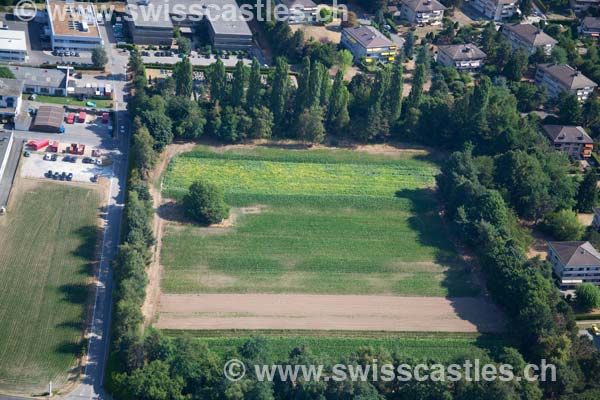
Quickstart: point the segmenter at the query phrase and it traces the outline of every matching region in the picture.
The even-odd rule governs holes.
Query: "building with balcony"
[[[568,65],[564,64],[540,64],[537,69],[535,77],[536,84],[545,86],[550,97],[554,98],[559,96],[564,91],[575,94],[582,103],[591,95],[597,86],[597,84],[575,69]]]
[[[487,18],[496,21],[501,21],[509,19],[518,11],[518,1],[514,0],[471,0],[471,4],[473,8]]]
[[[585,36],[592,37],[600,38],[600,17],[588,17],[584,17],[579,28],[580,34]]]
[[[278,17],[282,18],[287,20],[288,24],[311,24],[315,22],[317,18],[317,13],[318,11],[317,4],[310,0],[281,0],[280,3],[285,7],[282,7],[283,11],[278,13]]]
[[[581,126],[549,125],[543,125],[542,129],[545,135],[547,136],[555,150],[564,152],[569,156],[578,159],[587,158],[592,155],[594,144],[593,140]]]
[[[457,69],[458,70],[477,70],[483,65],[486,57],[486,54],[473,44],[461,44],[457,45],[442,45],[438,47],[437,62],[445,66]]]
[[[386,63],[395,61],[397,55],[398,49],[397,45],[395,44],[372,26],[361,25],[354,27],[344,28],[342,32],[341,41],[342,45],[346,48],[353,54],[355,61],[363,61],[369,63],[381,62]]]
[[[19,114],[20,109],[22,102],[22,94],[24,83],[23,81],[18,79],[0,78],[0,115],[8,117],[14,117]]]
[[[504,24],[502,28],[502,32],[509,42],[513,49],[521,48],[531,55],[536,53],[538,51],[546,55],[550,55],[554,47],[558,42],[553,38],[534,25],[528,24],[514,23],[516,24]]]
[[[403,18],[414,24],[421,25],[441,25],[446,7],[436,0],[403,0],[400,11],[402,20]]]
[[[552,266],[553,271],[558,280],[558,283],[561,289],[571,289],[582,283],[587,282],[600,286],[600,254],[588,241],[572,241],[570,242],[548,242],[548,249],[547,260]]]

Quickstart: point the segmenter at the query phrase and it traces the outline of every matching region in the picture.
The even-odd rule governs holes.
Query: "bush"
[[[191,218],[200,223],[206,225],[217,223],[229,216],[229,207],[225,204],[223,191],[215,185],[201,180],[195,182],[190,186],[188,194],[186,194],[183,200],[183,204],[186,212]]]
[[[580,240],[584,232],[584,226],[579,221],[575,212],[567,209],[548,214],[545,218],[542,224],[542,229],[553,236],[556,240],[563,241],[569,241]]]
[[[584,311],[588,311],[592,309],[600,307],[600,289],[591,283],[583,283],[576,288],[575,294],[576,296],[575,301],[579,309]]]

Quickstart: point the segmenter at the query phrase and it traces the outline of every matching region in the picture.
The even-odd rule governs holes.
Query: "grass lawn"
[[[89,291],[88,286],[93,270],[92,264],[98,232],[97,221],[100,196],[92,190],[45,183],[16,196],[15,205],[0,222],[0,391],[31,393],[44,391],[50,380],[56,389],[67,382],[67,376],[83,346],[82,337]]]
[[[233,228],[216,233],[192,225],[168,226],[163,240],[162,263],[165,269],[161,287],[167,293],[287,293],[419,295],[426,296],[463,296],[477,294],[469,274],[459,262],[438,215],[433,189],[437,168],[424,153],[406,153],[393,157],[348,151],[256,149],[246,148],[217,153],[208,148],[203,147],[172,160],[164,180],[164,195],[179,199],[193,180],[202,177],[222,186],[237,218]],[[259,207],[250,213],[240,207]]]
[[[86,103],[89,101],[95,102],[97,108],[111,108],[114,101],[110,100],[99,99],[97,100],[94,99],[84,100],[81,101],[69,96],[65,97],[61,96],[54,96],[42,95],[36,94],[36,102],[45,103],[49,103],[67,105],[73,106],[86,107]],[[23,94],[23,99],[28,100],[30,95],[31,94]]]
[[[504,337],[497,335],[462,334],[445,334],[409,333],[389,334],[385,336],[337,335],[328,336],[307,334],[296,334],[287,332],[283,334],[271,334],[262,332],[257,335],[266,338],[267,350],[273,360],[286,360],[290,351],[296,347],[305,346],[317,356],[330,357],[335,360],[339,360],[354,353],[362,347],[370,347],[375,350],[383,349],[389,353],[425,361],[430,359],[441,362],[448,362],[462,356],[474,359],[486,352],[493,354],[508,344]],[[209,349],[222,356],[230,354],[252,336],[237,336],[226,337],[227,333],[219,332],[217,336],[213,332],[193,331],[191,335],[196,336],[198,340],[207,344]],[[173,332],[169,331],[165,333],[176,336],[191,334],[188,332]]]

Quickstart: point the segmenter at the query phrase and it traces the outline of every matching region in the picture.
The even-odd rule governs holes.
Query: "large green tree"
[[[175,92],[177,96],[181,96],[183,97],[190,98],[192,94],[193,88],[193,70],[192,65],[189,58],[185,57],[184,59],[174,65],[173,76],[175,83]]]
[[[585,176],[579,187],[577,195],[577,208],[580,212],[584,212],[588,213],[592,212],[592,208],[596,206],[598,197],[597,178],[597,173],[595,169],[590,169],[585,175]]]
[[[208,225],[217,223],[228,217],[229,213],[229,209],[224,200],[224,194],[221,188],[212,183],[207,182],[199,179],[190,186],[188,192],[183,199],[183,206],[188,216],[200,224]]]

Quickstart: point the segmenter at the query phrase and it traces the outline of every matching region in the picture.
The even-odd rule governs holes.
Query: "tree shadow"
[[[413,215],[408,220],[409,226],[417,233],[419,243],[436,249],[435,262],[446,269],[441,285],[447,290],[448,296],[455,311],[459,317],[474,324],[479,332],[498,332],[503,330],[505,326],[505,317],[487,296],[481,296],[482,292],[472,268],[460,258],[454,245],[450,239],[451,235],[441,216],[434,189],[429,188],[421,189],[404,189],[396,192],[396,198],[407,200]]]
[[[59,290],[63,296],[62,299],[64,301],[75,304],[86,304],[87,302],[90,291],[90,285],[82,284],[67,284],[60,286]]]
[[[85,325],[82,320],[73,320],[69,321],[65,321],[60,323],[56,325],[56,328],[63,328],[68,329],[75,330],[79,332],[83,330]]]
[[[192,224],[193,222],[186,216],[185,211],[181,205],[175,201],[169,201],[159,206],[156,211],[159,217],[166,221],[178,223],[183,224]]]
[[[80,237],[81,241],[78,247],[72,251],[72,255],[83,259],[87,261],[81,268],[80,272],[89,276],[93,276],[95,271],[95,266],[98,261],[96,258],[96,253],[99,237],[100,239],[101,230],[98,226],[90,225],[79,228],[75,233]]]

